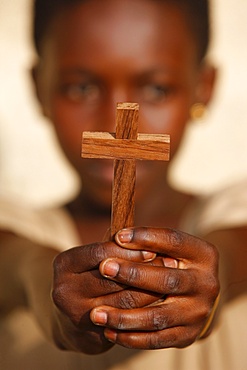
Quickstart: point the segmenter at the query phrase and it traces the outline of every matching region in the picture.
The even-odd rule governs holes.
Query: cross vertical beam
[[[139,106],[135,103],[117,103],[116,126],[116,133],[98,132],[83,132],[82,141],[82,158],[101,158],[114,160],[114,172],[112,198],[112,212],[111,221],[110,238],[113,238],[116,232],[123,228],[134,226],[134,218],[135,204],[134,200],[135,194],[136,166],[136,160],[157,160],[168,161],[170,150],[170,139],[169,135],[161,134],[138,134],[138,126]]]
[[[125,227],[129,227],[134,226],[135,198],[136,167],[136,161],[133,159],[114,159],[114,173],[112,197],[111,236],[112,237],[116,232]],[[137,140],[139,111],[139,105],[134,103],[120,103],[117,105],[116,124],[116,139],[131,140]]]

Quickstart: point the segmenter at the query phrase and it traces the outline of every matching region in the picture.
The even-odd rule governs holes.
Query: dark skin
[[[126,250],[118,247],[115,243],[109,242],[71,249],[69,253],[58,254],[58,250],[37,245],[28,240],[19,237],[6,231],[0,231],[0,237],[1,241],[0,252],[1,267],[0,272],[1,282],[0,286],[1,298],[0,302],[1,316],[6,314],[18,307],[25,307],[32,311],[46,336],[60,348],[89,353],[97,353],[110,348],[112,344],[102,337],[103,329],[94,325],[89,318],[90,309],[96,305],[109,304],[113,306],[125,308],[131,305],[132,299],[136,296],[141,304],[151,303],[160,298],[159,294],[148,294],[144,292],[137,294],[133,293],[133,298],[131,292],[125,295],[124,286],[105,279],[100,275],[98,268],[101,261],[113,255],[121,259],[139,262],[152,260],[154,257],[153,253],[144,253],[137,251]],[[62,310],[57,309],[50,297],[52,287],[53,275],[52,261],[56,258],[55,267],[55,280],[56,288],[52,294],[58,307],[62,306]],[[164,266],[164,263],[173,264],[173,261],[159,258],[154,262],[157,266]],[[62,299],[66,293],[66,300]],[[11,274],[8,273],[11,268]],[[100,284],[96,283],[100,280]]]
[[[81,177],[83,184],[81,193],[73,203],[68,206],[84,245],[59,254],[56,250],[42,251],[49,262],[55,255],[53,284],[50,271],[38,292],[35,287],[39,279],[32,278],[36,270],[28,267],[28,251],[23,247],[22,259],[25,263],[24,291],[28,296],[27,281],[33,295],[41,295],[44,303],[52,283],[52,300],[45,308],[42,304],[35,312],[47,335],[61,348],[93,354],[106,351],[115,343],[126,347],[145,349],[177,347],[184,347],[194,342],[202,331],[219,291],[218,270],[218,253],[213,244],[176,230],[183,210],[192,198],[172,190],[167,183],[167,164],[142,162],[138,164],[137,174],[136,225],[151,225],[147,228],[139,227],[118,234],[113,242],[100,242],[109,225],[109,213],[111,198],[112,166],[106,161],[80,160],[81,132],[85,130],[114,131],[116,103],[120,101],[134,101],[140,104],[140,132],[169,133],[172,139],[172,156],[176,153],[189,117],[190,107],[197,101],[207,104],[211,97],[215,73],[213,68],[198,60],[197,46],[184,14],[172,4],[146,0],[123,1],[109,0],[105,1],[91,0],[75,6],[69,7],[55,18],[42,45],[40,60],[33,73],[38,96],[43,112],[53,123],[59,140],[66,155]],[[141,251],[151,252],[145,260]],[[132,242],[126,242],[127,235],[132,235]],[[42,253],[37,245],[34,253]]]

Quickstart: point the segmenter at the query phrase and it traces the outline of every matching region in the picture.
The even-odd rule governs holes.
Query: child
[[[87,356],[60,352],[44,344],[45,358],[40,347],[31,364],[31,368],[67,368],[86,369],[157,368],[184,369],[179,350],[144,352],[138,350],[189,346],[197,339],[209,335],[210,323],[219,291],[218,274],[218,254],[212,244],[175,229],[179,228],[183,212],[193,197],[175,192],[166,182],[167,164],[143,162],[137,165],[136,225],[149,225],[119,232],[114,242],[101,242],[108,227],[111,196],[112,164],[108,161],[84,160],[80,158],[81,131],[114,131],[116,102],[131,101],[140,103],[140,132],[171,134],[173,157],[176,153],[191,111],[197,104],[206,105],[210,100],[213,88],[215,71],[205,60],[209,35],[207,0],[174,1],[128,0],[84,0],[37,0],[35,4],[35,25],[34,34],[38,60],[33,72],[37,93],[43,112],[53,123],[63,150],[81,177],[82,189],[76,200],[64,208],[66,212],[52,217],[53,237],[49,248],[3,233],[4,248],[2,261],[7,267],[5,274],[13,273],[8,281],[9,290],[15,288],[15,300],[10,300],[6,292],[2,302],[11,302],[10,308],[21,305],[31,309],[46,335],[60,348],[90,354],[103,353],[116,343],[120,344],[101,356]],[[59,230],[67,227],[72,240],[66,246],[85,245],[59,253],[52,245],[60,243]],[[52,261],[55,255],[53,289],[53,302],[48,299],[52,277]],[[76,230],[71,231],[71,217]],[[73,244],[77,233],[78,244]]]

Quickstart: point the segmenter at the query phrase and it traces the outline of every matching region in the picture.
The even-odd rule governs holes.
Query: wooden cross
[[[116,232],[123,228],[134,226],[134,216],[135,204],[134,200],[135,192],[136,168],[136,160],[158,160],[169,161],[170,139],[169,135],[161,134],[138,134],[138,127],[139,105],[135,103],[118,103],[116,117],[116,133],[98,132],[83,132],[82,139],[82,158],[91,158],[114,159],[114,172],[112,196],[112,210],[111,219],[110,238],[113,238]]]

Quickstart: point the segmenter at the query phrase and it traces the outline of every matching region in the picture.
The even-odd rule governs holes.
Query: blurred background
[[[65,200],[70,199],[78,188],[78,180],[57,146],[51,126],[42,118],[33,93],[29,72],[34,56],[30,37],[31,29],[30,18],[31,0],[0,0],[0,116],[0,195],[6,198],[21,199],[34,207],[44,207],[48,205],[58,205]],[[208,193],[247,177],[247,100],[246,96],[247,76],[247,50],[246,45],[247,23],[247,0],[212,0],[212,12],[213,36],[210,55],[219,70],[218,85],[213,102],[205,119],[189,126],[180,152],[173,164],[170,173],[170,180],[178,188],[202,194]]]

